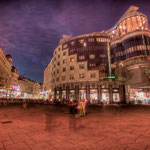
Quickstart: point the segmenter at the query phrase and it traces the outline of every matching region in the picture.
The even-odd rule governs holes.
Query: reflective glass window
[[[131,32],[132,30],[132,25],[131,18],[129,18],[125,21],[127,21],[127,32]]]
[[[138,29],[138,25],[137,22],[136,17],[132,17],[133,30],[137,30]]]

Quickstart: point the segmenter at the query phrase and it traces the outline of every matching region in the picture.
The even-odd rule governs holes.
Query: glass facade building
[[[92,103],[97,103],[103,100],[106,103],[114,103],[118,102],[125,103],[129,103],[130,99],[129,90],[136,89],[148,89],[150,86],[149,80],[149,76],[145,74],[145,69],[150,69],[150,30],[147,17],[143,14],[137,11],[139,9],[135,6],[131,6],[124,14],[116,24],[110,30],[101,32],[95,32],[90,34],[80,35],[76,37],[72,37],[65,35],[63,35],[58,45],[54,51],[52,60],[50,62],[44,72],[44,82],[45,88],[49,93],[49,98],[57,100],[58,99],[65,101],[72,100],[87,100]]]

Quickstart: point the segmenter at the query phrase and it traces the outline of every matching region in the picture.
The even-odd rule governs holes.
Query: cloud
[[[105,30],[111,28],[131,4],[130,5],[130,1],[126,1],[122,2],[117,0],[68,0],[30,0],[31,1],[23,0],[4,0],[0,2],[0,45],[3,49],[5,54],[8,53],[12,54],[13,58],[13,63],[18,69],[20,74],[27,74],[29,78],[39,81],[43,81],[43,72],[53,55],[53,51],[59,42],[60,38],[62,34],[66,34],[74,36],[87,33]],[[137,4],[142,8],[139,10],[145,11],[146,15],[150,16],[150,11],[148,7],[150,2],[145,4],[141,2],[136,3],[132,1],[132,4]]]

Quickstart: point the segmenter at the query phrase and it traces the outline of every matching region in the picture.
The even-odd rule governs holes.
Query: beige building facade
[[[0,89],[4,89],[9,88],[10,79],[11,73],[12,61],[12,57],[9,55],[5,56],[1,48],[0,50]]]

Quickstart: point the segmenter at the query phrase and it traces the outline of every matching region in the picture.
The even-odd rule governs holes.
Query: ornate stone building
[[[150,74],[150,30],[147,17],[143,13],[137,12],[138,8],[132,5],[124,14],[114,26],[110,30],[77,36],[76,37],[62,36],[60,42],[53,52],[53,57],[44,72],[44,85],[46,90],[49,91],[50,98],[57,99],[72,100],[74,99],[79,100],[86,99],[91,102],[94,102],[98,100],[103,100],[110,103],[121,101],[119,102],[123,103],[128,102],[132,97],[130,89],[146,89],[149,91],[150,86],[150,82],[149,78]]]
[[[4,89],[9,88],[10,79],[11,73],[12,62],[12,58],[11,55],[7,55],[5,56],[1,48],[0,51],[0,89]]]
[[[42,84],[39,83],[34,81],[22,76],[19,76],[18,81],[18,82],[21,92],[20,98],[38,98],[40,93],[42,90]]]
[[[6,97],[9,98],[24,98],[22,97],[36,98],[40,96],[41,95],[39,95],[42,90],[42,84],[39,83],[31,80],[27,78],[20,76],[19,77],[18,70],[17,71],[16,67],[12,66],[12,56],[9,54],[8,54],[5,56],[1,48],[0,51],[0,98]]]

